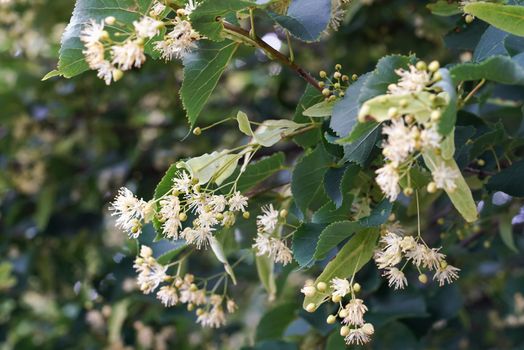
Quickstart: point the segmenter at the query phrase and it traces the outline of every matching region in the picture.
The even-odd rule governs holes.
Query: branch
[[[224,21],[222,23],[226,32],[236,37],[240,37],[243,41],[263,50],[268,57],[275,59],[293,70],[307,82],[319,91],[323,91],[316,80],[313,76],[283,54],[273,48],[259,37],[255,35],[250,35],[250,32],[242,28]]]

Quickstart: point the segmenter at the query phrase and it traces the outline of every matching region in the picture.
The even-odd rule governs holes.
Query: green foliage
[[[517,5],[510,5],[486,2],[478,1],[480,2],[473,2],[469,3],[464,6],[464,12],[472,15],[498,28],[513,34],[521,36],[524,36],[524,7]]]
[[[524,161],[520,161],[513,164],[499,173],[490,178],[486,186],[489,190],[494,191],[501,191],[513,196],[520,197],[524,197],[524,184],[520,180],[524,171]]]
[[[494,56],[478,63],[466,63],[457,65],[450,68],[450,74],[456,84],[462,81],[471,81],[485,79],[505,84],[512,84],[524,85],[524,69],[516,60],[503,56]]]

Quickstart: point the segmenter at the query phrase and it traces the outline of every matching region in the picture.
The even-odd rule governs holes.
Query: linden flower
[[[375,179],[382,191],[391,202],[396,200],[400,192],[400,188],[399,183],[400,177],[398,171],[394,165],[389,162],[382,167],[375,171],[377,175]]]
[[[408,260],[412,260],[412,262],[415,266],[420,267],[423,262],[425,261],[428,248],[425,245],[421,244],[416,244],[416,245],[406,252],[406,257]]]
[[[174,58],[182,58],[196,47],[195,41],[200,39],[199,34],[192,29],[191,23],[185,20],[182,20],[177,23],[171,32],[166,35],[163,40],[156,42],[155,49],[161,53],[161,57],[166,60],[171,60]]]
[[[332,295],[335,296],[345,297],[350,291],[351,286],[350,285],[349,281],[347,279],[333,278],[331,281],[331,287],[333,290]]]
[[[132,67],[139,68],[145,62],[146,58],[144,54],[144,49],[142,44],[136,40],[128,41],[122,45],[116,45],[112,47],[112,51],[113,59],[112,63],[122,70],[128,70],[134,68]]]
[[[442,139],[436,128],[432,127],[431,128],[427,128],[422,130],[420,133],[420,138],[422,145],[423,148],[426,149],[439,148],[441,143]]]
[[[139,21],[134,21],[133,24],[137,37],[146,39],[147,38],[152,38],[159,34],[160,30],[163,26],[163,22],[154,19],[149,17],[144,17]]]
[[[456,281],[459,277],[458,272],[460,269],[455,267],[451,265],[445,264],[445,267],[439,267],[436,272],[433,278],[434,280],[438,280],[439,284],[441,287],[446,283],[451,284],[455,279]]]
[[[173,179],[173,189],[178,192],[185,193],[189,192],[191,188],[193,183],[193,179],[191,178],[187,172],[179,172]]]
[[[414,65],[409,65],[409,70],[401,69],[395,70],[395,73],[401,77],[397,83],[398,84],[391,84],[388,88],[388,92],[393,95],[401,95],[408,94],[414,92],[419,92],[424,90],[430,83],[430,74],[425,70],[418,70]]]
[[[95,45],[102,39],[105,37],[106,33],[104,30],[104,22],[97,23],[95,20],[91,19],[84,27],[80,34],[80,39],[86,46]]]
[[[118,216],[116,222],[116,226],[128,232],[129,236],[136,239],[140,233],[140,221],[146,217],[147,206],[147,202],[141,199],[138,199],[129,189],[122,187],[119,191],[117,196],[110,206],[110,211],[113,211],[112,216]]]
[[[400,119],[392,120],[391,124],[383,128],[382,133],[388,136],[387,141],[383,146],[383,152],[384,156],[395,164],[398,164],[404,161],[415,148],[416,142],[417,128],[410,128],[405,125],[404,121],[401,117]]]
[[[362,326],[361,328],[359,328],[351,329],[349,334],[344,338],[346,344],[350,345],[354,344],[359,345],[363,345],[369,342],[371,338],[370,337],[364,330]]]
[[[433,182],[434,181],[437,188],[443,189],[447,191],[451,191],[455,190],[457,186],[455,182],[460,175],[458,171],[452,168],[448,167],[442,162],[432,171]]]
[[[240,211],[244,212],[247,207],[248,203],[248,198],[244,196],[238,191],[237,190],[229,200],[228,205],[229,203],[229,209],[232,211]]]
[[[99,67],[105,64],[105,50],[103,44],[97,41],[92,44],[86,46],[86,50],[82,51],[85,57],[85,59],[91,69],[99,69]]]
[[[152,251],[150,247],[142,245],[140,252],[140,256],[135,259],[134,267],[138,273],[137,282],[141,290],[144,294],[148,294],[152,292],[168,277],[166,273],[167,267],[160,264],[152,257]]]
[[[401,248],[402,238],[394,233],[389,232],[389,233],[381,238],[380,242],[386,245],[381,249],[376,250],[374,254],[374,259],[379,269],[382,269],[396,265],[402,260],[402,246]]]
[[[274,261],[277,263],[282,263],[284,266],[291,262],[293,257],[292,252],[283,241],[279,240],[281,239],[272,238],[271,241],[273,251]]]
[[[275,210],[272,204],[270,204],[262,207],[262,215],[257,216],[257,224],[258,230],[262,232],[271,233],[275,230],[278,223],[279,211]]]
[[[345,307],[346,312],[347,310],[347,317],[344,318],[342,322],[345,324],[356,326],[360,326],[364,324],[363,316],[368,310],[362,299],[353,298]]]
[[[157,297],[165,307],[169,307],[174,306],[178,303],[178,296],[176,288],[172,286],[162,286],[158,292],[157,293]]]
[[[226,324],[225,314],[221,306],[213,306],[210,311],[205,311],[197,317],[197,323],[200,323],[203,327],[218,328]]]
[[[103,79],[106,85],[110,85],[112,80],[115,80],[115,75],[118,70],[117,70],[109,61],[105,60],[95,67],[91,67],[98,70],[97,74],[97,78]]]
[[[388,279],[388,286],[391,287],[393,286],[395,290],[400,289],[404,289],[404,288],[407,284],[407,280],[403,272],[398,269],[399,268],[393,267],[389,267],[383,275],[384,277],[385,275]]]
[[[166,6],[161,3],[157,1],[155,1],[149,13],[152,16],[157,17],[159,16],[165,11],[166,7]]]
[[[216,230],[211,227],[205,227],[189,228],[184,229],[181,234],[181,237],[185,239],[189,245],[190,244],[195,245],[197,249],[206,248],[209,244],[212,237],[212,232]]]

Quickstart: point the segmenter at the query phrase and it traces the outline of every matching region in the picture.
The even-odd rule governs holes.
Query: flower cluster
[[[201,186],[196,178],[191,177],[187,171],[180,171],[177,176],[173,178],[173,184],[171,190],[159,200],[159,206],[157,217],[162,226],[162,231],[165,237],[176,240],[182,238],[199,249],[208,246],[216,226],[231,227],[235,222],[235,212],[245,212],[248,204],[248,198],[236,191],[228,195],[216,194],[214,190]],[[189,216],[194,217],[191,226],[187,226],[182,231],[183,223]]]
[[[327,101],[335,101],[339,97],[344,97],[345,91],[348,87],[350,83],[350,78],[349,76],[341,73],[342,66],[339,64],[335,64],[335,71],[332,76],[328,76],[327,72],[323,70],[319,72],[319,76],[322,80],[318,82],[320,88],[322,88],[322,93]],[[356,74],[351,79],[352,80],[356,80]]]
[[[118,193],[110,208],[111,211],[113,211],[112,215],[117,216],[116,226],[124,230],[128,234],[130,238],[138,238],[142,230],[142,224],[150,221],[154,215],[153,202],[147,202],[142,199],[137,198],[129,189],[122,187]]]
[[[202,37],[193,29],[188,19],[189,14],[196,8],[196,4],[190,0],[185,9],[177,10],[175,19],[170,19],[165,16],[171,11],[165,5],[158,1],[154,1],[148,16],[144,16],[138,20],[133,22],[133,28],[126,28],[114,17],[110,16],[101,21],[90,20],[83,29],[80,35],[80,39],[84,45],[83,53],[90,69],[98,71],[98,77],[104,80],[107,85],[118,80],[123,76],[123,72],[135,68],[140,68],[146,59],[144,48],[145,43],[151,41],[155,50],[159,52],[166,61],[175,58],[180,58],[195,48],[195,42]],[[105,26],[116,29],[116,34],[111,37]],[[160,33],[167,29],[166,34],[160,39]],[[125,35],[125,40],[119,39]]]
[[[233,313],[236,309],[236,305],[234,301],[224,296],[209,292],[204,288],[199,288],[195,282],[195,277],[189,273],[182,276],[171,276],[167,274],[168,267],[162,265],[152,256],[153,252],[149,246],[142,245],[139,256],[135,260],[134,267],[138,273],[138,283],[141,290],[144,294],[149,294],[154,292],[158,289],[156,296],[164,306],[171,307],[180,304],[187,304],[188,310],[194,310],[196,307],[197,322],[206,327],[217,328],[223,326],[226,322],[224,309],[229,313]]]
[[[315,286],[312,281],[307,281],[301,291],[307,298],[321,292],[325,299],[329,299],[334,303],[339,305],[336,314],[328,316],[326,322],[333,325],[340,317],[342,326],[340,330],[340,334],[348,345],[356,344],[361,345],[368,343],[374,333],[374,326],[370,323],[365,323],[364,316],[368,309],[363,300],[356,297],[356,295],[361,289],[360,284],[351,282],[346,279],[334,278],[330,281],[330,287],[324,282],[320,282]],[[306,306],[307,311],[312,312],[316,309],[316,305],[312,303]],[[344,305],[343,299],[350,294],[350,300]]]
[[[374,259],[379,269],[385,270],[383,274],[388,280],[388,285],[397,289],[403,289],[408,283],[403,271],[409,261],[420,271],[419,281],[423,283],[427,283],[427,276],[421,272],[421,268],[434,272],[433,280],[437,280],[440,287],[447,283],[451,283],[459,277],[458,273],[460,269],[446,263],[446,256],[440,252],[441,248],[429,248],[420,236],[416,237],[407,235],[403,236],[397,233],[386,230],[385,234],[380,238],[379,247],[375,252]],[[400,269],[397,266],[401,263],[404,258],[405,262]]]
[[[392,107],[388,111],[389,123],[381,129],[385,139],[382,145],[385,164],[376,171],[376,182],[390,201],[395,201],[400,193],[400,179],[408,175],[408,186],[404,191],[407,196],[414,192],[410,186],[409,172],[417,158],[417,153],[432,151],[439,155],[441,151],[442,137],[436,129],[442,113],[438,108],[433,109],[430,116],[427,120],[420,120],[409,114],[404,115],[400,113],[398,108]],[[406,108],[410,103],[408,98],[410,94],[425,91],[432,91],[432,85],[440,79],[438,62],[432,62],[427,68],[425,64],[410,65],[409,70],[399,69],[395,71],[401,78],[396,84],[391,84],[388,88],[389,95],[405,95],[406,99],[399,100],[399,108]],[[457,170],[446,165],[443,159],[439,158],[434,162],[432,172],[433,181],[428,184],[428,192],[432,193],[439,189],[451,192],[457,188],[456,181],[460,174]],[[360,116],[366,116],[365,105],[360,112]],[[387,95],[381,97],[386,101]]]
[[[292,253],[284,241],[279,236],[277,229],[280,227],[278,218],[285,217],[286,212],[284,210],[280,212],[274,209],[273,205],[271,203],[270,205],[262,207],[262,214],[257,217],[257,236],[253,245],[254,250],[255,248],[257,256],[267,255],[275,262],[285,265],[292,261]]]

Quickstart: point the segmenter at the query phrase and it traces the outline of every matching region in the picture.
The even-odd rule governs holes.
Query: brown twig
[[[273,48],[259,37],[255,35],[250,35],[250,32],[242,28],[222,20],[222,23],[226,32],[232,34],[237,37],[240,36],[247,42],[257,47],[265,52],[269,57],[277,60],[293,70],[308,83],[321,92],[322,90],[317,81],[313,76],[283,54]]]

